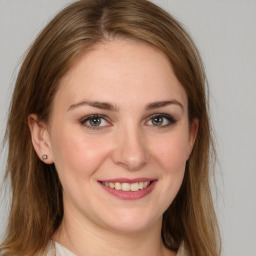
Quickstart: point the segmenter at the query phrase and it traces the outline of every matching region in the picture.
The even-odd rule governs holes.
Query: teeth
[[[113,183],[109,183],[109,187],[114,188],[115,188],[115,184]]]
[[[132,183],[130,186],[130,190],[133,191],[138,191],[139,189],[139,183]]]
[[[146,181],[144,182],[129,183],[125,183],[115,182],[116,183],[108,182],[102,182],[104,185],[117,190],[128,191],[136,191],[141,190],[147,187],[150,183],[150,181]]]
[[[150,184],[148,182],[144,182],[143,184],[143,188],[145,188]]]
[[[115,189],[117,190],[121,190],[122,188],[122,184],[118,182],[117,182],[113,185],[115,185]]]
[[[122,183],[122,191],[130,191],[131,189],[131,185],[128,183]]]

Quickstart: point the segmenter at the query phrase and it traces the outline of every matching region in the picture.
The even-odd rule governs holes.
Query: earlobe
[[[31,138],[33,146],[38,156],[41,160],[47,164],[49,164],[53,163],[53,160],[50,142],[46,124],[43,122],[38,120],[38,116],[35,114],[30,114],[28,118],[28,123],[31,135]]]
[[[189,137],[189,150],[188,154],[187,159],[188,160],[193,149],[194,145],[197,135],[199,127],[199,121],[198,119],[194,119],[191,124],[190,126]]]

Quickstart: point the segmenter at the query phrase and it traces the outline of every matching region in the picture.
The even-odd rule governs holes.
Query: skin
[[[176,253],[165,248],[161,239],[161,230],[162,216],[177,194],[183,180],[186,162],[191,152],[196,136],[198,125],[196,120],[190,125],[188,120],[187,99],[185,91],[177,79],[166,56],[153,47],[141,43],[122,40],[115,40],[97,45],[92,50],[80,57],[67,74],[61,79],[58,90],[54,99],[51,117],[49,124],[40,123],[34,114],[29,116],[29,124],[35,149],[40,158],[46,153],[48,157],[44,163],[54,163],[63,187],[64,213],[63,223],[53,236],[54,240],[62,244],[77,255],[116,255],[176,255]],[[143,177],[156,179],[154,189],[143,198],[135,200],[123,200],[112,195],[105,191],[97,181],[120,178],[126,178],[133,179]],[[92,129],[92,120],[87,117],[93,114],[97,114],[105,117],[98,120],[97,126]],[[87,102],[102,102],[111,104],[112,109],[107,104],[93,105]],[[165,116],[158,116],[163,113],[176,121],[171,123]],[[171,101],[163,106],[151,103]],[[152,115],[158,115],[155,123]]]

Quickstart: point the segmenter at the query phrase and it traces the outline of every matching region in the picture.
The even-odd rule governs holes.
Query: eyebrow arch
[[[104,102],[92,101],[82,101],[75,104],[73,104],[68,108],[68,112],[69,111],[82,106],[86,106],[85,105],[100,109],[112,111],[118,111],[118,108],[115,106],[109,103]]]
[[[145,109],[147,110],[151,110],[157,108],[159,108],[174,104],[179,106],[180,108],[181,106],[182,111],[184,111],[184,107],[183,106],[179,101],[175,100],[168,100],[166,101],[160,101],[151,103],[147,105]]]

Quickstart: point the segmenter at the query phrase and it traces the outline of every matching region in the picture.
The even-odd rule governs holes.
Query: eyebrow
[[[151,103],[147,105],[145,109],[148,110],[150,110],[163,107],[170,105],[179,105],[177,106],[181,107],[182,110],[184,110],[184,107],[183,106],[179,101],[175,100],[169,100],[165,101],[160,101]]]
[[[73,104],[68,108],[68,112],[69,111],[82,106],[86,106],[85,105],[100,109],[112,111],[118,111],[118,110],[117,106],[115,106],[109,103],[104,102],[92,101],[81,101],[81,102],[74,104]]]
[[[106,102],[92,101],[82,101],[75,104],[73,104],[68,108],[68,112],[69,111],[82,106],[89,106],[100,109],[117,112],[119,110],[117,106]],[[170,105],[176,105],[180,106],[183,111],[184,109],[184,108],[182,104],[179,101],[175,100],[169,100],[165,101],[159,101],[151,103],[147,105],[146,104],[145,110],[152,110],[158,108],[164,107]]]

